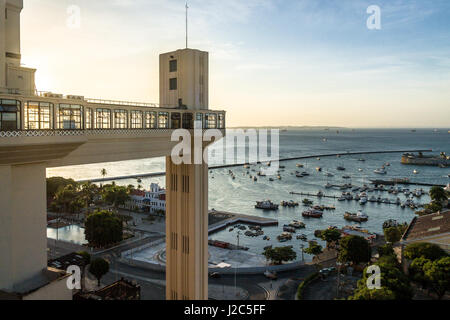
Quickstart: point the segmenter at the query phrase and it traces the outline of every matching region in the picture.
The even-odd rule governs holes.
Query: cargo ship
[[[445,152],[441,152],[440,155],[424,155],[421,153],[416,154],[408,153],[403,154],[401,159],[401,163],[407,165],[420,165],[435,166],[446,167],[450,166],[450,156],[446,155]]]

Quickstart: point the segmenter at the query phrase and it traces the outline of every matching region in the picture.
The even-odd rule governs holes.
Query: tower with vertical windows
[[[186,107],[193,110],[204,110],[208,109],[209,98],[208,94],[209,70],[208,52],[192,49],[181,49],[176,51],[162,54],[160,56],[160,107]]]
[[[0,84],[0,88],[7,89],[14,93],[34,94],[35,88],[35,69],[27,68],[21,66],[20,26],[20,14],[23,8],[23,0],[0,0]]]
[[[166,298],[170,300],[189,300],[208,299],[208,164],[174,164],[169,155],[166,159],[166,279]],[[208,109],[208,52],[190,49],[184,49],[160,55],[160,106],[187,110],[183,116],[191,111]]]

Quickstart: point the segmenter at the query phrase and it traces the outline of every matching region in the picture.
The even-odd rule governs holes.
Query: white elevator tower
[[[169,155],[166,159],[166,284],[166,299],[173,300],[208,300],[208,167],[207,163],[199,164],[174,164]],[[208,52],[191,49],[183,49],[160,55],[160,107],[179,108],[184,112],[183,117],[190,113],[190,119],[194,118],[195,110],[208,110]],[[195,120],[204,121],[202,119],[195,116]],[[191,163],[194,153],[191,149]]]

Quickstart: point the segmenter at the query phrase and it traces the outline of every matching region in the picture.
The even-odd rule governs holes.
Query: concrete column
[[[0,283],[0,289],[9,292],[15,292],[15,285],[31,280],[42,272],[47,266],[46,215],[46,173],[44,164],[29,164],[31,165],[0,166]]]
[[[208,300],[208,295],[208,164],[196,165],[175,165],[169,156],[166,160],[166,300]]]
[[[4,15],[6,2],[5,0],[0,0],[0,14],[0,28],[0,88],[5,88],[6,86],[6,61],[5,54],[6,50],[5,46],[6,34],[5,13]]]

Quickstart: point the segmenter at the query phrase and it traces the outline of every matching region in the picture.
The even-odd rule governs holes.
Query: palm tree
[[[103,178],[105,178],[105,177],[107,174],[107,170],[105,168],[101,169],[101,172],[100,172]]]

